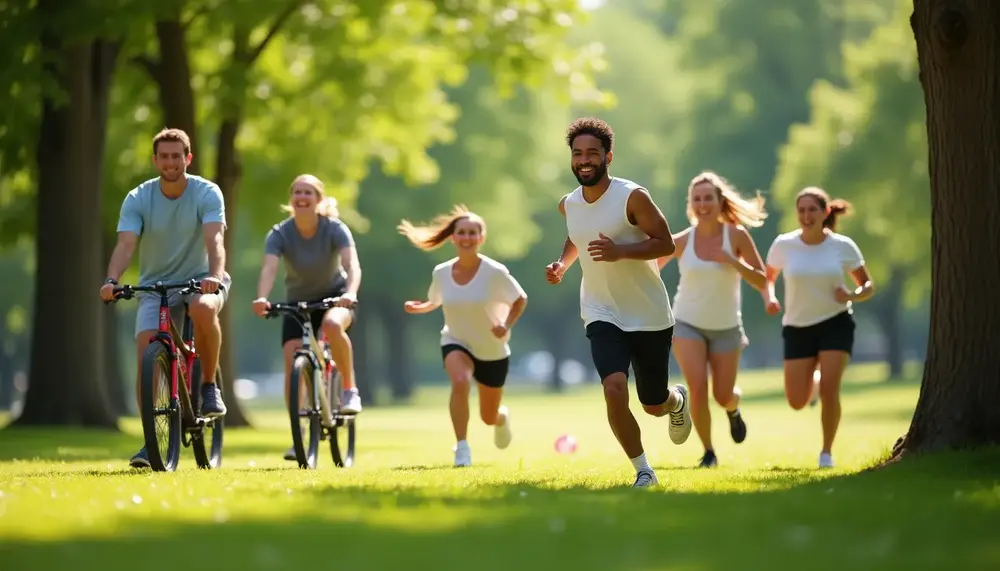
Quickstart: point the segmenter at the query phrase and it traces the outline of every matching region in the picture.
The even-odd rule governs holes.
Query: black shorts
[[[586,334],[590,342],[592,359],[602,381],[614,373],[622,373],[628,378],[630,364],[635,376],[636,392],[641,403],[650,406],[660,405],[667,401],[669,394],[669,365],[674,327],[655,331],[624,331],[609,322],[595,321],[586,326]]]
[[[504,386],[509,368],[509,358],[504,358],[499,360],[485,361],[478,359],[466,348],[456,344],[446,344],[441,347],[442,356],[442,360],[453,351],[460,351],[469,356],[473,364],[473,376],[476,381],[482,385],[494,388],[500,388]]]
[[[289,315],[285,315],[282,322],[281,343],[283,345],[291,340],[298,340],[302,338],[302,327],[298,319]],[[310,313],[310,320],[317,342],[321,337],[321,327],[323,319],[327,310],[315,310]],[[314,300],[306,300],[311,302],[315,301],[319,301],[328,297],[339,297],[344,292],[337,292],[328,296],[324,296]],[[354,309],[350,309],[352,325],[356,315]]]
[[[842,351],[850,355],[853,349],[855,325],[852,315],[845,311],[830,318],[815,324],[803,327],[783,326],[782,333],[784,344],[784,359],[789,360],[809,358],[816,358],[821,351]]]

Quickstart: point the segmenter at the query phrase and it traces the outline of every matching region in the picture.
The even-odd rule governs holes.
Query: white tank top
[[[674,303],[676,319],[699,328],[707,330],[721,330],[734,328],[741,324],[741,276],[735,268],[712,261],[707,261],[698,257],[695,250],[697,231],[694,227],[689,231],[687,243],[678,260],[680,277]],[[724,225],[723,230],[722,249],[735,254],[731,246],[729,225]]]
[[[583,274],[580,291],[581,315],[585,326],[596,321],[609,322],[624,331],[656,331],[673,327],[674,321],[668,295],[655,260],[622,259],[614,262],[595,262],[587,250],[588,244],[603,234],[619,244],[631,244],[647,240],[648,236],[628,220],[626,209],[628,199],[632,192],[642,186],[628,180],[612,177],[610,187],[596,202],[588,203],[583,196],[583,190],[580,186],[568,196],[564,204],[569,237],[578,249],[580,266]]]

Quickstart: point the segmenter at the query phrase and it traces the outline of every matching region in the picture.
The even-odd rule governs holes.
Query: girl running
[[[479,253],[486,236],[486,225],[482,218],[462,206],[457,206],[448,214],[440,215],[426,226],[415,226],[404,219],[397,229],[418,248],[427,252],[437,248],[450,238],[458,256],[434,267],[426,301],[406,301],[404,308],[410,314],[424,314],[442,306],[445,322],[441,334],[441,347],[444,366],[451,383],[450,413],[456,439],[454,466],[471,466],[471,453],[467,438],[469,415],[469,395],[473,378],[478,384],[480,416],[486,425],[494,426],[494,437],[496,448],[505,449],[512,440],[509,409],[501,402],[509,364],[509,345],[510,331],[525,309],[528,297],[505,266]]]
[[[304,174],[295,178],[291,184],[289,204],[281,206],[290,216],[272,227],[265,240],[265,252],[258,284],[258,298],[252,302],[253,310],[260,316],[265,316],[270,306],[268,298],[277,277],[279,260],[284,260],[286,297],[294,301],[316,301],[330,297],[340,297],[338,305],[326,311],[315,311],[311,317],[312,325],[318,336],[321,330],[326,335],[334,362],[343,379],[342,412],[358,414],[362,409],[361,400],[355,381],[353,363],[353,347],[347,333],[354,319],[353,304],[356,300],[361,280],[361,268],[351,231],[338,218],[337,201],[332,197],[324,197],[324,184],[314,175]],[[285,395],[287,404],[290,374],[294,352],[301,346],[301,326],[293,317],[284,316],[281,334],[285,366]],[[294,448],[285,453],[285,460],[295,460]]]
[[[741,278],[760,291],[765,287],[763,262],[747,227],[760,227],[766,217],[763,198],[745,199],[723,178],[713,172],[703,172],[694,178],[689,185],[687,213],[691,226],[675,236],[676,251],[673,255],[659,260],[660,269],[673,258],[677,258],[680,278],[673,306],[675,319],[672,351],[690,390],[692,422],[705,450],[699,467],[716,467],[718,462],[712,440],[708,389],[710,372],[712,393],[716,402],[727,412],[732,440],[741,444],[746,438],[747,428],[739,407],[741,392],[736,386],[741,351],[748,343],[742,326],[741,309]]]
[[[835,232],[838,217],[848,211],[850,204],[840,199],[832,200],[821,188],[807,187],[797,195],[796,204],[800,229],[780,235],[775,239],[767,255],[766,284],[763,294],[768,314],[774,315],[783,309],[775,296],[774,285],[779,274],[783,273],[785,281],[783,327],[785,392],[789,405],[796,410],[802,409],[810,401],[813,391],[818,389],[822,412],[823,445],[819,458],[819,468],[834,467],[831,451],[841,415],[839,396],[841,379],[852,352],[855,327],[852,304],[870,299],[874,292],[874,286],[859,249],[852,239]],[[844,278],[844,273],[850,273],[857,287],[847,289]],[[818,384],[812,380],[818,365],[820,374]]]

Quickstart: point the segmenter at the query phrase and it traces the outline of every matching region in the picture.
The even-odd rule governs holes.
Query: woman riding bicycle
[[[316,301],[330,297],[340,298],[338,304],[327,311],[315,311],[310,318],[315,331],[325,333],[333,360],[343,379],[343,391],[340,410],[344,413],[361,413],[361,400],[355,381],[352,344],[347,333],[354,319],[354,305],[361,280],[361,269],[351,231],[339,220],[336,199],[324,196],[324,184],[316,176],[304,174],[295,178],[291,184],[289,203],[280,207],[291,215],[271,228],[265,240],[265,251],[258,286],[258,297],[252,303],[254,312],[263,318],[270,307],[268,299],[278,272],[279,257],[284,261],[286,295],[290,301]],[[294,353],[301,345],[302,327],[292,316],[283,318],[281,337],[285,367],[285,396],[287,405],[291,366]],[[295,460],[294,449],[285,453],[285,460]]]

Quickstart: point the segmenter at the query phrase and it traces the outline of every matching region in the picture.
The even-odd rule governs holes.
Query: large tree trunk
[[[364,314],[368,313],[362,305],[356,310],[355,319],[349,331],[353,349],[355,373],[356,377],[355,381],[360,393],[362,401],[365,406],[377,406],[377,385],[374,379],[374,371],[372,365],[371,348],[371,320]]]
[[[406,319],[404,314],[396,309],[399,304],[395,302],[382,301],[378,306],[387,345],[386,352],[389,357],[387,364],[387,377],[389,384],[391,397],[394,402],[400,403],[405,402],[412,397],[414,390],[414,383],[413,363],[409,338],[409,326],[410,320]]]
[[[101,283],[102,228],[93,221],[101,219],[100,161],[93,157],[103,149],[104,118],[110,86],[110,72],[106,66],[112,65],[118,47],[101,42],[88,45],[64,45],[59,34],[47,29],[41,35],[42,52],[55,57],[45,60],[46,74],[67,92],[69,103],[61,106],[50,98],[44,99],[37,153],[38,180],[36,253],[37,267],[29,382],[24,409],[16,425],[78,425],[117,429],[117,421],[107,398],[101,345],[104,339],[100,306],[91,284]],[[58,20],[60,5],[43,1],[38,4],[47,21]]]
[[[125,377],[121,360],[121,343],[119,337],[119,320],[116,305],[110,304],[103,307],[103,316],[104,338],[103,349],[104,368],[109,401],[113,412],[117,415],[127,415],[131,412],[130,399],[126,392]],[[103,260],[109,260],[115,244],[116,239],[115,235],[107,234],[103,240]],[[100,269],[103,273],[107,265],[102,264]]]
[[[911,24],[915,37],[927,112],[932,211],[932,282],[930,334],[922,387],[910,429],[894,449],[895,460],[906,454],[1000,443],[1000,353],[990,342],[1000,337],[1000,299],[995,295],[1000,286],[1000,231],[994,219],[1000,211],[1000,86],[1000,36],[989,22],[1000,22],[1000,3],[995,0],[915,0]]]

